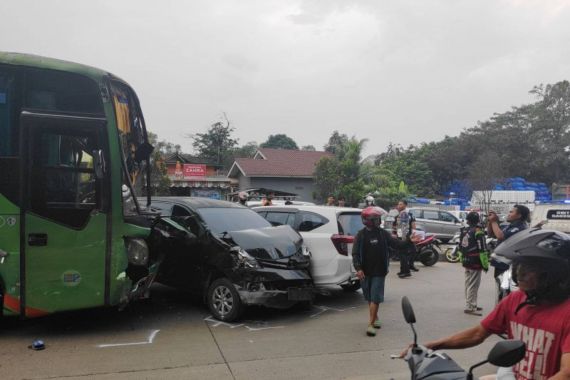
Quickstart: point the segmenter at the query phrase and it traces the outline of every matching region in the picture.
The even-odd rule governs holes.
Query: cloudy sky
[[[570,1],[556,0],[391,0],[233,0],[91,0],[1,0],[0,5],[0,50],[32,53],[89,64],[109,71],[128,81],[139,95],[149,128],[163,139],[182,144],[186,151],[191,151],[191,140],[184,135],[203,132],[225,112],[235,128],[241,144],[251,141],[262,142],[271,134],[286,133],[300,145],[312,144],[320,150],[334,130],[368,140],[366,154],[383,152],[389,141],[405,145],[438,140],[446,135],[455,135],[498,112],[533,101],[528,92],[535,84],[555,82],[570,78]]]

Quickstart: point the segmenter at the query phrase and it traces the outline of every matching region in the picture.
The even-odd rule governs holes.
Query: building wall
[[[239,179],[239,190],[243,190],[254,187],[251,184],[251,179],[248,177],[243,176],[240,172],[239,176],[238,181]]]
[[[310,178],[279,178],[259,177],[247,178],[251,181],[249,186],[241,187],[241,183],[243,176],[240,176],[240,189],[251,188],[265,188],[288,192],[294,193],[298,194],[297,200],[303,201],[314,202],[313,193],[315,190],[314,181]]]

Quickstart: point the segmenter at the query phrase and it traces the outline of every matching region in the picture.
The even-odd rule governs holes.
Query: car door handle
[[[44,233],[30,233],[28,236],[28,245],[31,246],[46,246],[48,241],[48,235]]]

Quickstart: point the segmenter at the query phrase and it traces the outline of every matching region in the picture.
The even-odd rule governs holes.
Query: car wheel
[[[241,316],[244,308],[238,293],[233,284],[226,278],[220,278],[212,282],[208,289],[207,298],[207,303],[210,310],[214,317],[222,321],[228,321],[228,322],[236,320]]]
[[[345,284],[341,285],[341,287],[344,291],[349,292],[354,292],[361,288],[360,282],[359,280],[355,280],[355,281]]]

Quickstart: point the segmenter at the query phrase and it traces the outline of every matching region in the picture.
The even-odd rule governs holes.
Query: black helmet
[[[542,301],[553,302],[557,303],[567,299],[570,294],[570,236],[558,231],[535,228],[520,231],[503,242],[495,249],[495,254],[513,261],[513,279],[516,283],[517,265],[523,265],[539,275],[539,281],[538,288],[527,292],[527,301],[520,305],[517,310],[527,304],[535,304]]]
[[[499,255],[511,260],[515,260],[523,258],[551,259],[556,260],[561,260],[567,263],[570,261],[570,236],[564,233],[553,230],[535,228],[531,228],[518,232],[500,244],[495,250],[495,254]]]
[[[473,211],[467,214],[466,219],[467,223],[473,226],[474,226],[480,223],[480,217],[478,213]]]

